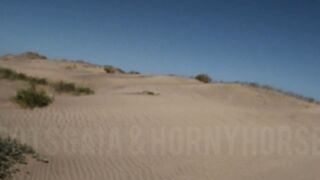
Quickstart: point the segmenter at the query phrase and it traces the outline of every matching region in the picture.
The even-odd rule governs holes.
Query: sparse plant
[[[77,66],[75,65],[67,65],[65,68],[68,70],[72,70],[77,68]]]
[[[129,71],[128,74],[142,74],[140,72],[136,71]]]
[[[316,99],[309,97],[308,97],[291,92],[286,91],[272,86],[270,85],[264,85],[253,82],[242,82],[238,81],[228,82],[223,82],[223,81],[220,83],[234,83],[242,85],[249,86],[255,88],[259,88],[267,90],[269,90],[283,94],[303,101],[316,104],[320,104],[320,101],[317,101]]]
[[[195,80],[196,79],[202,82],[206,83],[210,83],[212,80],[210,76],[206,74],[199,74],[195,76]]]
[[[89,95],[90,94],[94,94],[94,91],[91,89],[87,87],[77,87],[76,90],[75,94],[79,95],[84,94]]]
[[[114,67],[110,65],[106,65],[105,67],[104,65],[104,69],[106,73],[108,73],[113,74],[117,72],[116,69],[115,67],[114,69]]]
[[[0,76],[1,78],[13,80],[17,78],[16,75],[17,77],[17,73],[14,71],[10,69],[4,68],[1,67],[0,70]]]
[[[73,83],[61,81],[58,82],[53,84],[53,87],[56,92],[61,93],[71,93],[77,95],[86,94],[86,95],[95,93],[94,92],[94,91],[87,87],[82,87],[80,86],[78,87]]]
[[[48,105],[53,102],[53,98],[49,97],[44,90],[37,90],[35,86],[33,84],[30,88],[26,89],[22,89],[17,91],[16,95],[13,99],[14,101],[22,107],[29,108],[34,109],[32,108],[39,107],[44,107]]]
[[[33,52],[29,51],[31,52],[26,52],[21,54],[20,56],[24,57],[28,59],[47,59],[47,57],[39,54],[40,53]]]
[[[125,74],[126,72],[124,70],[120,68],[116,68],[116,70],[118,73]]]
[[[62,92],[69,93],[74,92],[76,89],[76,87],[74,83],[64,82],[65,81],[60,81],[54,84],[53,85],[54,90],[59,93],[64,93]]]
[[[40,85],[47,85],[48,83],[47,79],[43,78],[33,77],[27,75],[23,73],[17,73],[17,72],[7,68],[4,68],[0,67],[0,78],[2,78],[10,80],[19,80],[26,81],[33,84]]]
[[[119,73],[123,74],[126,73],[125,71],[119,68],[117,68],[111,65],[105,65],[104,68],[105,72],[110,74]]]
[[[30,77],[27,79],[30,83],[38,85],[47,85],[48,83],[47,79],[44,78]]]
[[[44,161],[39,158],[39,156],[31,146],[24,144],[21,143],[16,140],[9,137],[5,138],[0,137],[0,179],[2,179],[11,178],[14,173],[20,171],[17,169],[13,167],[17,164],[27,164],[26,157],[26,156],[30,156],[40,161]]]

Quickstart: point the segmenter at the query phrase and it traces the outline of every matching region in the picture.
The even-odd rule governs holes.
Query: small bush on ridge
[[[126,73],[125,71],[119,68],[117,68],[111,65],[105,65],[104,68],[105,72],[110,74],[119,73],[123,74]]]
[[[128,74],[140,74],[140,72],[136,71],[129,71]]]
[[[23,57],[24,57],[28,59],[47,59],[47,57],[42,55],[38,53],[29,51],[30,52],[26,52],[19,55]]]
[[[202,82],[206,83],[210,83],[212,80],[209,75],[205,74],[197,74],[199,75],[195,76],[195,80],[196,79]]]
[[[116,68],[114,68],[114,67],[110,65],[106,65],[105,67],[104,65],[104,69],[106,73],[108,73],[112,74],[117,72]]]

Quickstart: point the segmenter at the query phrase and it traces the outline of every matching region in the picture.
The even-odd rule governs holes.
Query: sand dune
[[[17,89],[27,85],[20,82],[0,80],[0,117],[1,133],[15,137],[33,146],[38,152],[49,160],[48,165],[32,161],[13,179],[52,180],[102,180],[106,179],[113,180],[210,180],[214,179],[225,180],[250,180],[263,179],[314,180],[320,178],[320,106],[302,101],[277,92],[236,84],[204,84],[192,79],[182,77],[114,74],[106,74],[100,66],[85,66],[80,63],[61,61],[39,60],[22,60],[13,58],[9,60],[0,60],[0,66],[10,68],[34,76],[45,77],[52,80],[61,80],[72,81],[92,87],[96,93],[89,96],[56,95],[54,103],[46,108],[30,110],[22,109],[12,104],[8,98],[13,95]],[[276,143],[267,147],[261,145],[266,134]],[[139,93],[145,91],[160,93],[156,96]],[[74,64],[74,68],[67,68]]]

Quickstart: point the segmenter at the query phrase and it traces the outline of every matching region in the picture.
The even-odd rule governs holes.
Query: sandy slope
[[[0,80],[0,132],[15,137],[34,146],[37,151],[51,162],[46,164],[31,161],[14,179],[55,180],[121,179],[144,180],[210,180],[214,179],[225,180],[241,179],[246,180],[266,179],[293,180],[314,180],[320,178],[320,118],[320,107],[271,91],[234,84],[203,84],[191,79],[171,76],[117,75],[109,75],[103,72],[102,68],[85,66],[77,63],[74,69],[67,68],[71,62],[35,60],[14,60],[7,61],[0,60],[0,66],[7,67],[32,75],[57,80],[61,79],[75,82],[90,86],[96,91],[96,95],[84,96],[56,95],[54,103],[47,108],[31,110],[22,110],[9,102],[8,97],[14,95],[16,89],[26,85],[22,83]],[[277,149],[267,152],[265,147],[260,144],[265,141],[261,135],[267,128],[276,143],[267,147]],[[141,94],[145,90],[161,93],[157,97]],[[294,136],[299,132],[299,136]]]

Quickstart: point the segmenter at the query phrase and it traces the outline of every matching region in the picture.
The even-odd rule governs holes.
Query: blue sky
[[[17,53],[33,50],[53,58],[80,59],[99,64],[111,64],[127,70],[137,70],[145,73],[158,74],[176,74],[190,76],[199,73],[207,73],[217,80],[234,81],[252,81],[273,86],[320,99],[320,0],[189,0],[144,0],[140,1],[126,0],[19,0],[1,0],[0,9],[0,54]]]

